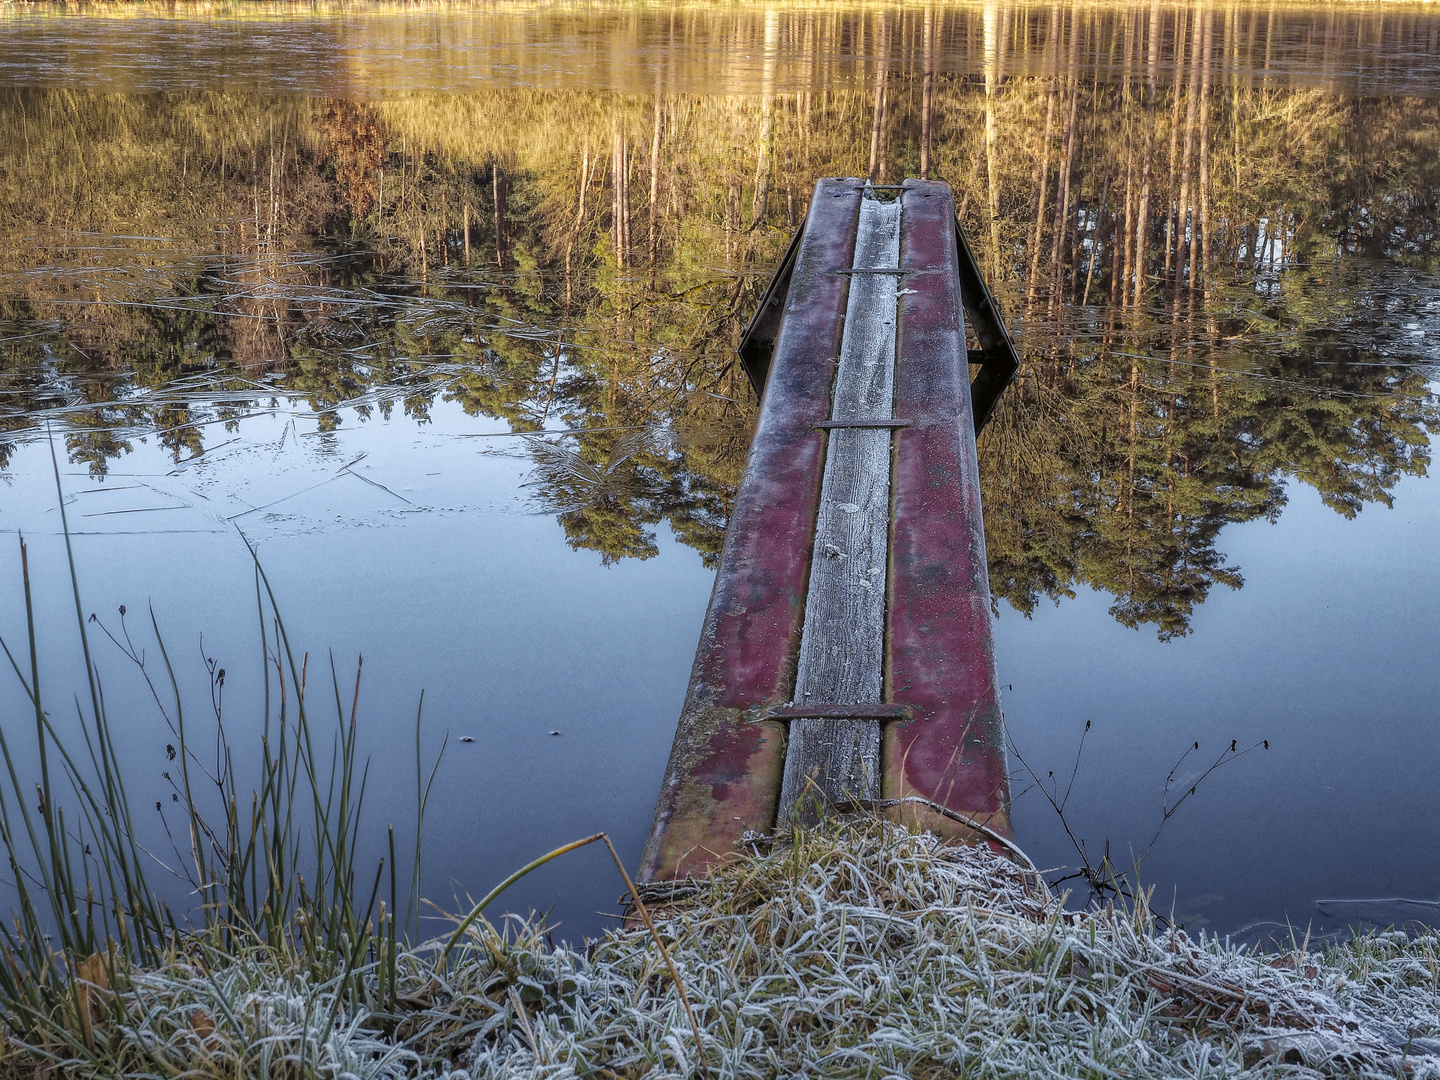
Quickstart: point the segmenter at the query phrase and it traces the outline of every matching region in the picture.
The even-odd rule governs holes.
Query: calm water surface
[[[450,907],[546,848],[606,828],[633,863],[647,829],[756,408],[732,349],[820,174],[946,178],[1026,357],[1020,376],[980,443],[1000,677],[1012,741],[1017,839],[1058,877],[1083,863],[1034,777],[1053,789],[1089,858],[1140,863],[1156,904],[1190,926],[1250,935],[1440,918],[1437,649],[1440,633],[1440,487],[1428,475],[1440,356],[1440,11],[1413,6],[1157,4],[249,6],[4,9],[0,31],[0,636],[24,640],[17,533],[29,542],[50,685],[79,684],[52,455],[56,455],[86,608],[149,642],[148,602],[195,701],[209,708],[206,657],[225,667],[226,735],[243,749],[259,714],[261,657],[248,538],[275,582],[292,638],[349,679],[365,653],[359,718],[372,759],[370,818],[407,822],[415,786],[414,715],[424,688],[423,754],[449,740],[431,799],[425,894]],[[518,887],[511,905],[548,910],[564,934],[593,933],[621,888],[599,856],[578,855]],[[101,647],[111,715],[123,714],[137,803],[164,798],[167,732],[132,664]],[[5,685],[0,724],[20,724],[19,687]],[[1198,780],[1232,743],[1245,753]]]

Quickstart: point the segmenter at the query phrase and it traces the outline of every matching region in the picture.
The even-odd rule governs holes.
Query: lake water
[[[674,730],[756,404],[732,350],[820,175],[945,178],[1026,360],[979,445],[1003,704],[1012,741],[1016,838],[1040,864],[1066,874],[1107,850],[1188,927],[1262,937],[1440,918],[1439,484],[1427,474],[1440,408],[1440,10],[1429,4],[517,4],[4,6],[0,23],[0,637],[24,646],[18,533],[29,543],[47,685],[80,687],[82,678],[58,509],[55,452],[85,607],[153,649],[150,604],[192,702],[209,709],[208,656],[223,668],[226,737],[251,754],[262,693],[251,542],[275,586],[291,639],[348,686],[365,654],[358,720],[370,759],[369,820],[413,822],[417,699],[426,760],[449,738],[429,806],[424,895],[451,909],[546,849],[604,828],[636,862]],[[133,665],[102,639],[96,649],[138,806],[166,798],[166,729]],[[511,906],[546,910],[567,937],[595,932],[623,887],[603,854],[589,848],[517,885]],[[0,724],[23,731],[20,690],[0,689]],[[1068,799],[1061,822],[1032,777]]]

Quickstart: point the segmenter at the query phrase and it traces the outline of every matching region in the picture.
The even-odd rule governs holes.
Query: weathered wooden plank
[[[901,300],[895,411],[913,423],[895,434],[895,491],[887,634],[888,699],[912,706],[913,718],[884,728],[884,798],[918,796],[988,824],[990,828],[1009,836],[1009,796],[1001,715],[995,682],[990,596],[962,307],[962,283],[957,275],[953,200],[947,185],[907,179],[901,201],[906,221],[900,265],[913,269]],[[963,826],[910,803],[904,815],[945,836],[963,833]]]
[[[863,180],[821,180],[816,186],[793,271],[743,479],[734,504],[688,690],[639,871],[643,881],[702,876],[709,865],[728,856],[745,829],[770,830],[775,816],[786,742],[784,722],[756,721],[766,708],[790,700],[820,484],[824,435],[813,426],[829,416],[834,360],[840,347],[848,280],[832,271],[851,264]]]
[[[881,701],[887,558],[890,509],[891,432],[888,428],[836,427],[830,428],[798,661],[794,705],[801,712],[807,702],[826,706],[870,703]],[[868,192],[862,202],[831,416],[832,423],[891,420],[894,381],[898,275],[870,271],[898,268],[900,241],[900,203],[883,202]],[[880,789],[880,722],[872,718],[800,718],[791,721],[777,823],[813,821],[826,804],[877,797]]]

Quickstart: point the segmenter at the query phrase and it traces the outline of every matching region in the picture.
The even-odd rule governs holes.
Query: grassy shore
[[[64,1076],[478,1077],[966,1077],[1440,1076],[1440,935],[1373,934],[1327,950],[1258,954],[1162,927],[1149,915],[1112,908],[1069,913],[1033,869],[987,848],[954,848],[882,821],[861,821],[755,845],[707,881],[666,896],[650,891],[656,934],[637,922],[581,949],[551,944],[539,925],[475,921],[443,962],[444,938],[399,953],[395,994],[386,994],[379,968],[317,971],[315,960],[257,945],[219,948],[213,937],[183,941],[163,963],[141,969],[118,968],[82,985],[91,1020],[65,1053],[7,1036],[0,1074],[30,1077],[39,1056]],[[668,946],[678,985],[656,941]]]

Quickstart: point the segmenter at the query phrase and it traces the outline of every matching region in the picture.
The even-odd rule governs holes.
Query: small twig
[[[1010,741],[1009,749],[1011,754],[1020,762],[1057,814],[1066,833],[1076,851],[1080,855],[1085,868],[1085,877],[1089,877],[1092,871],[1083,843],[1072,831],[1061,806],[1055,797],[1055,793],[1048,789],[1018,750],[1013,741]]]
[[[1072,768],[1072,773],[1064,797],[1060,800],[1059,809],[1063,810],[1069,799],[1077,774],[1085,742],[1093,722],[1087,719],[1077,750]]]
[[[1048,788],[1012,742],[1008,745],[1010,753],[1021,765],[1056,813],[1067,836],[1082,861],[1081,870],[1049,882],[1051,888],[1076,878],[1084,878],[1095,892],[1103,894],[1106,890],[1133,902],[1145,902],[1126,886],[1126,879],[1135,872],[1153,849],[1170,819],[1208,776],[1222,766],[1256,749],[1269,749],[1268,739],[1259,741],[1243,749],[1237,749],[1237,740],[1233,740],[1173,804],[1169,802],[1169,794],[1179,770],[1189,755],[1199,749],[1198,740],[1188,747],[1168,773],[1162,793],[1162,815],[1155,831],[1140,856],[1133,856],[1129,867],[1121,872],[1110,862],[1108,841],[1098,867],[1091,864],[1085,842],[1074,834],[1065,812],[1091,723],[1087,721],[1076,755],[1071,777],[1064,795],[1060,796],[1053,772],[1047,773],[1053,784]],[[1145,905],[1160,922],[1169,925],[1163,916],[1147,903]]]
[[[658,933],[652,920],[631,879],[607,834],[601,832],[601,836],[626,884],[633,902],[666,963],[679,996],[695,1035],[697,1053],[702,1075],[708,1077],[710,1072],[703,1048],[701,1032],[682,981],[669,951]]]
[[[1131,866],[1122,877],[1133,872],[1148,855],[1153,848],[1165,826],[1187,799],[1196,794],[1199,785],[1212,773],[1222,766],[1257,749],[1269,750],[1269,739],[1263,739],[1241,750],[1237,750],[1237,740],[1232,739],[1229,745],[1200,775],[1173,804],[1167,805],[1168,794],[1176,773],[1190,753],[1198,750],[1200,743],[1196,741],[1185,751],[1167,776],[1162,798],[1162,818],[1150,841],[1139,857],[1133,860]]]

